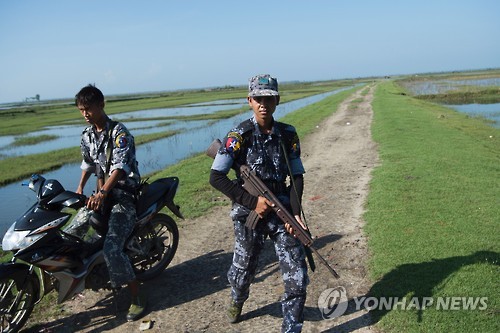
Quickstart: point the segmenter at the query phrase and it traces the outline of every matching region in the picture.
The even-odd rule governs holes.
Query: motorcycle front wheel
[[[18,285],[14,279],[9,277],[0,279],[0,332],[5,333],[17,332],[21,329],[28,319],[32,311],[37,298],[36,296],[39,284],[35,277],[29,275],[22,285]]]
[[[128,253],[137,279],[141,281],[147,280],[157,276],[170,264],[176,252],[179,238],[179,234],[177,226],[175,222],[170,216],[163,214],[157,214],[154,218],[137,232],[134,236]]]

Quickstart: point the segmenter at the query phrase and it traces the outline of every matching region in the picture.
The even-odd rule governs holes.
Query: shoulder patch
[[[300,152],[300,143],[299,138],[296,132],[291,141],[291,150],[294,152]]]
[[[128,145],[128,141],[127,136],[125,132],[122,132],[117,136],[115,140],[115,144],[117,148],[124,148]]]
[[[231,132],[227,134],[227,139],[225,144],[225,148],[228,153],[232,155],[234,155],[241,147],[243,142],[243,138],[242,137],[239,133],[235,132]]]
[[[289,147],[291,153],[296,153],[300,154],[300,141],[297,133],[295,127],[289,124],[278,122],[277,122],[276,126],[281,129],[281,133],[287,147]]]

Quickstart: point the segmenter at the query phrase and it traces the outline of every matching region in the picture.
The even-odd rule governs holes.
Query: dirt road
[[[376,145],[371,140],[370,129],[372,114],[371,104],[374,86],[358,91],[342,103],[337,111],[320,125],[312,135],[302,139],[303,160],[307,172],[305,176],[304,210],[315,241],[315,246],[326,260],[334,267],[341,276],[338,280],[332,277],[326,268],[316,259],[317,270],[311,273],[305,312],[304,332],[376,332],[370,325],[370,316],[363,310],[355,311],[335,319],[324,320],[318,306],[318,299],[321,293],[329,288],[344,287],[349,298],[363,295],[370,289],[370,282],[366,275],[365,265],[368,256],[362,216],[371,172],[377,161]],[[225,310],[230,294],[226,274],[232,258],[233,233],[228,206],[216,209],[197,219],[183,221],[180,236],[179,248],[173,262],[162,275],[145,285],[150,301],[149,311],[144,319],[153,322],[149,332],[279,332],[282,320],[279,300],[284,290],[272,244],[268,242],[260,260],[260,267],[251,291],[250,297],[243,309],[242,322],[235,324],[226,323]],[[119,296],[118,313],[109,296],[86,291],[84,295],[65,304],[63,318],[35,325],[29,332],[139,332],[140,322],[126,323],[125,318],[128,297],[125,291]]]

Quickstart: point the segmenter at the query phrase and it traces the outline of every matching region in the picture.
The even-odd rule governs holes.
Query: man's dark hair
[[[92,84],[88,84],[88,85],[82,88],[75,96],[75,103],[77,106],[80,105],[86,106],[104,103],[104,97],[101,91],[96,87]]]

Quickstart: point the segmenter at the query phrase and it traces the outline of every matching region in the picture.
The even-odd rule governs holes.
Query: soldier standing
[[[277,80],[268,74],[253,76],[249,81],[249,93],[247,97],[248,102],[253,111],[253,117],[241,123],[226,135],[211,167],[210,184],[230,198],[233,203],[230,214],[234,225],[235,244],[232,264],[227,274],[231,289],[231,301],[226,313],[231,324],[239,321],[244,303],[249,297],[250,285],[254,278],[258,262],[258,258],[267,236],[273,241],[278,258],[285,289],[281,303],[283,316],[282,332],[301,332],[303,323],[303,310],[306,298],[306,289],[308,280],[304,246],[293,236],[291,226],[283,223],[272,210],[272,203],[263,197],[252,196],[242,188],[238,173],[236,181],[229,180],[228,174],[234,162],[248,165],[257,175],[291,211],[299,223],[306,229],[300,217],[300,202],[303,190],[303,175],[305,171],[301,160],[299,139],[293,126],[275,121],[273,115],[280,99]],[[245,227],[245,221],[251,210],[255,210],[261,219],[253,231]],[[285,182],[288,176],[292,178],[295,195],[291,195]]]

